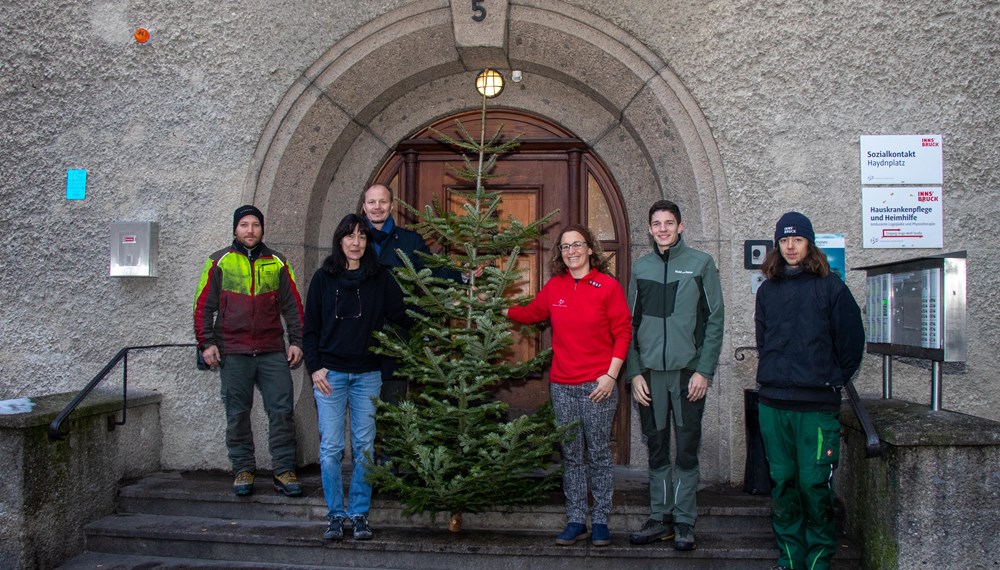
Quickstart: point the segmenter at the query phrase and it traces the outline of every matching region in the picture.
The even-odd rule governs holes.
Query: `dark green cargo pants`
[[[834,496],[831,484],[832,475],[840,454],[840,424],[835,411],[800,412],[776,409],[760,403],[759,408],[760,425],[772,481],[772,523],[780,553],[778,565],[794,569],[829,570],[836,545],[833,509]]]

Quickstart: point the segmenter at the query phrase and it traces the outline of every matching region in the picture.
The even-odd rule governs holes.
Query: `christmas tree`
[[[514,342],[510,323],[502,311],[518,300],[503,296],[522,279],[515,262],[521,249],[541,237],[541,230],[554,213],[528,224],[500,214],[502,195],[485,189],[497,159],[517,147],[516,140],[503,140],[502,124],[488,141],[486,137],[486,100],[484,96],[478,142],[458,121],[459,139],[434,131],[441,139],[461,151],[465,163],[450,170],[468,189],[451,190],[460,209],[436,200],[420,211],[403,204],[418,220],[417,229],[441,248],[441,252],[427,257],[420,272],[406,256],[396,275],[411,307],[415,322],[405,340],[399,335],[380,331],[378,353],[396,358],[401,363],[397,374],[411,381],[411,397],[397,405],[378,402],[377,419],[383,453],[391,458],[388,463],[371,467],[370,481],[380,489],[398,495],[406,514],[448,512],[451,516],[450,529],[460,530],[462,512],[477,512],[491,506],[538,503],[558,484],[559,473],[549,465],[556,446],[566,433],[556,427],[550,403],[532,413],[509,420],[506,405],[493,394],[497,387],[543,369],[552,353],[544,350],[526,362],[509,362],[507,357]],[[468,277],[467,283],[432,276],[433,268],[447,267]],[[469,268],[484,268],[479,277]]]

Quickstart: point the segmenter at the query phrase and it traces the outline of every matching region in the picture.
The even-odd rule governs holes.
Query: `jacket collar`
[[[658,246],[654,245],[654,252],[664,261],[675,258],[683,252],[687,247],[683,239],[683,235],[681,234],[673,245],[664,252],[660,253]]]
[[[374,227],[370,220],[366,218],[365,219],[370,229],[374,232],[381,232],[385,234],[390,234],[394,231],[395,227],[395,223],[392,215],[389,215],[380,230]]]
[[[236,239],[234,239],[232,245],[232,249],[248,257],[252,261],[260,257],[265,248],[264,244],[262,241],[252,248],[248,248]]]

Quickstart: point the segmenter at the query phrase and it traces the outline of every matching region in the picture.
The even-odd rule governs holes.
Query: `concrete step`
[[[435,569],[446,568],[506,569],[517,568],[546,568],[576,570],[591,568],[658,568],[743,569],[768,567],[777,556],[770,534],[697,532],[698,548],[692,552],[676,552],[668,542],[642,546],[630,545],[623,533],[615,533],[611,546],[595,547],[584,541],[569,547],[554,546],[552,532],[468,529],[456,534],[441,528],[416,528],[375,525],[375,540],[332,542],[321,539],[325,524],[320,521],[249,520],[145,514],[117,514],[88,525],[87,554],[70,561],[63,568],[107,568],[100,553],[113,553],[115,568],[131,569],[146,568],[220,567],[286,568],[311,567]],[[857,568],[860,563],[858,550],[849,542],[843,541],[834,568]],[[184,559],[207,561],[187,566]]]
[[[309,470],[298,473],[305,492],[301,497],[289,498],[272,491],[269,475],[258,476],[253,495],[246,497],[236,497],[231,492],[231,477],[223,473],[197,472],[169,472],[157,473],[122,487],[119,494],[119,512],[125,513],[286,521],[325,521],[327,511],[318,471]],[[768,497],[745,495],[738,488],[703,488],[699,493],[699,517],[696,530],[704,532],[770,533],[770,514]],[[490,530],[532,530],[553,534],[565,525],[564,497],[557,491],[543,504],[528,507],[506,508],[501,507],[482,513],[463,513],[464,528]],[[616,491],[613,499],[614,509],[609,523],[612,529],[637,529],[648,517],[648,500],[645,473],[621,469],[616,475]],[[404,516],[399,503],[391,498],[375,494],[369,519],[372,524],[413,528],[441,528],[447,524],[449,514]]]
[[[460,534],[447,531],[448,513],[404,517],[401,505],[390,497],[375,495],[369,521],[377,533],[373,541],[355,541],[331,542],[322,540],[327,514],[318,468],[300,471],[304,496],[291,498],[273,492],[268,474],[259,476],[251,497],[237,497],[231,494],[231,476],[218,472],[161,472],[127,484],[120,489],[118,513],[87,525],[87,551],[63,565],[67,569],[120,570],[200,568],[258,568],[264,570],[287,570],[320,568],[481,569],[545,568],[581,570],[592,568],[655,568],[744,569],[769,567],[777,557],[769,521],[769,499],[724,486],[699,490],[699,517],[696,530],[698,548],[692,552],[676,552],[671,541],[636,547],[628,543],[627,532],[640,527],[648,515],[646,471],[622,469],[616,470],[614,508],[610,523],[614,542],[608,547],[594,547],[587,540],[566,548],[554,545],[554,535],[565,526],[564,500],[560,492],[553,493],[544,504],[528,507],[498,508],[482,513],[463,513],[464,527]],[[844,536],[833,567],[840,569],[860,567],[860,550]]]
[[[59,570],[172,570],[205,569],[219,570],[238,569],[244,570],[252,566],[244,561],[228,561],[191,558],[108,553],[100,552],[86,552],[60,565]],[[253,570],[334,570],[350,568],[345,566],[313,566],[293,564],[272,564],[255,561],[252,565]]]

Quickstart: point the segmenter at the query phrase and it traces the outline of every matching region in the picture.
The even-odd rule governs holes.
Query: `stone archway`
[[[707,122],[691,95],[659,56],[612,23],[557,0],[516,0],[491,2],[492,15],[481,23],[484,34],[469,34],[468,3],[443,0],[420,0],[378,17],[335,43],[287,92],[262,132],[246,181],[244,200],[262,207],[268,218],[269,243],[293,256],[305,279],[328,250],[333,223],[356,203],[357,196],[396,143],[437,118],[477,107],[480,101],[472,86],[475,73],[483,66],[522,70],[525,80],[510,86],[490,105],[535,113],[578,134],[604,161],[622,190],[637,255],[646,248],[646,207],[663,196],[678,202],[684,211],[688,244],[716,255],[726,283],[731,279],[731,215],[721,160]],[[729,479],[732,461],[722,444],[718,456],[702,466],[707,478]],[[706,438],[728,439],[728,432],[738,428],[721,397],[719,426],[706,429]],[[470,37],[486,38],[487,46],[470,45]]]

